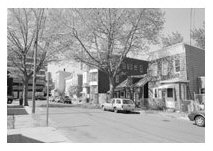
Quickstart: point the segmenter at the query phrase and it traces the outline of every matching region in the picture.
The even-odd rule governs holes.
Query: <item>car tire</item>
[[[118,111],[116,107],[114,109],[115,114],[116,113],[118,113]]]
[[[11,104],[12,102],[12,100],[10,98],[7,102],[7,104]]]
[[[202,116],[196,116],[195,119],[195,123],[197,126],[204,127],[205,125],[205,118]]]
[[[105,111],[106,111],[105,107],[103,106],[102,105],[102,110]]]

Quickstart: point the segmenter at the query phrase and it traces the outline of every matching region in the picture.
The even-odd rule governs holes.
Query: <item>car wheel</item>
[[[13,103],[11,102],[13,101],[9,99],[7,102],[9,104]]]
[[[202,116],[197,116],[195,119],[196,126],[197,125],[201,127],[205,126],[205,118]]]
[[[105,111],[106,111],[105,107],[103,106],[102,105],[102,110]]]
[[[117,108],[114,108],[114,112],[117,113],[118,113],[118,112]]]

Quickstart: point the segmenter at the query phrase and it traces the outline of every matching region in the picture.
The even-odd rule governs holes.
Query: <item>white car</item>
[[[110,100],[110,101],[103,104],[101,106],[104,111],[107,110],[111,110],[117,113],[119,111],[125,111],[127,112],[134,111],[135,107],[135,105],[133,101],[129,99],[121,98],[114,98]]]

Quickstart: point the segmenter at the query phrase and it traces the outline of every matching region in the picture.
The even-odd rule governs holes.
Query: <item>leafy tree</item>
[[[28,107],[28,98],[27,100],[28,92],[28,85],[29,81],[32,77],[33,73],[33,68],[34,68],[33,64],[28,62],[33,61],[34,53],[35,48],[38,52],[36,68],[36,73],[38,73],[41,68],[43,68],[47,61],[53,59],[55,50],[52,44],[52,40],[48,33],[47,26],[46,28],[47,20],[47,11],[44,9],[27,9],[8,9],[8,14],[7,37],[8,59],[11,66],[15,67],[17,69],[10,72],[14,75],[22,79],[23,87],[23,95],[24,105]]]
[[[161,37],[161,42],[162,40],[163,47],[167,47],[175,44],[183,42],[183,36],[179,33],[176,31],[177,32],[172,32],[172,34],[170,35],[165,36],[167,37]]]
[[[78,98],[80,95],[81,87],[79,86],[70,86],[68,89],[69,96],[73,97],[75,94]]]
[[[110,85],[110,93],[112,97],[114,89],[115,84],[114,79],[119,70],[120,65],[126,56],[131,52],[138,52],[145,51],[150,43],[154,44],[157,43],[159,33],[163,27],[164,23],[164,13],[159,9],[109,9],[74,9],[52,10],[52,18],[53,24],[56,28],[60,28],[59,34],[61,47],[65,50],[64,53],[67,59],[74,59],[96,68],[103,71],[108,74]]]
[[[197,46],[205,50],[205,23],[204,23],[202,28],[193,29],[191,32],[191,38],[196,42],[196,46]]]

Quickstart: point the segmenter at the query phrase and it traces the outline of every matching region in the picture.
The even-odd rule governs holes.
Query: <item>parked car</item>
[[[70,96],[65,96],[64,99],[64,103],[67,104],[72,104],[72,102],[70,98],[68,97]]]
[[[197,111],[191,112],[188,116],[188,117],[191,121],[195,121],[195,124],[201,127],[204,127],[205,125],[205,111],[203,110],[201,111]]]
[[[120,111],[131,112],[129,111],[134,111],[135,107],[135,105],[133,101],[129,99],[121,98],[114,98],[109,101],[101,105],[101,106],[104,111],[107,110],[111,110],[115,112],[116,113]]]
[[[56,99],[52,96],[50,96],[49,99],[50,102],[54,102],[55,100]]]
[[[62,97],[61,96],[57,96],[56,98],[55,96],[55,102],[60,103],[64,103],[64,101]]]
[[[13,100],[13,96],[11,95],[7,95],[7,104],[12,104]]]

